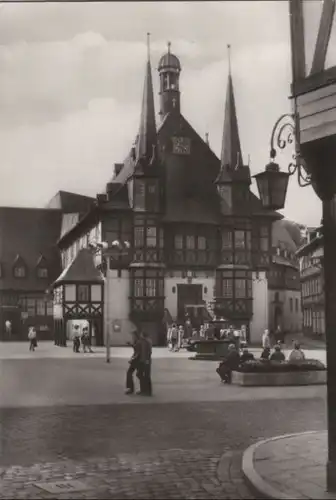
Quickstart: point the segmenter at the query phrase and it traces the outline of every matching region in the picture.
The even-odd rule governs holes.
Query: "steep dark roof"
[[[48,203],[46,208],[53,209],[57,209],[62,210],[63,213],[85,213],[90,207],[94,203],[95,199],[94,198],[75,193],[60,190]]]
[[[53,284],[53,286],[56,286],[63,282],[81,282],[102,283],[103,281],[101,274],[95,266],[94,257],[91,251],[86,248],[84,248],[79,251],[74,259],[63,271]]]
[[[38,209],[34,208],[0,207],[0,261],[2,269],[2,274],[0,280],[0,290],[13,289],[25,291],[44,291],[57,276],[61,269],[60,257],[56,246],[56,242],[60,233],[62,213],[58,210]],[[27,269],[27,274],[25,278],[14,278],[13,273],[13,265],[17,255],[21,257]],[[37,268],[41,254],[45,257],[49,273],[49,279],[37,278]]]
[[[248,166],[244,166],[243,162],[236,109],[233,85],[231,73],[228,74],[228,79],[225,108],[224,126],[223,131],[221,158],[221,165],[219,174],[216,180],[219,184],[221,182],[242,181],[246,181],[250,182],[250,170]]]
[[[148,162],[152,159],[154,150],[157,146],[157,137],[155,115],[154,98],[151,65],[149,58],[146,65],[146,68],[142,105],[140,118],[140,122],[137,146],[137,159],[144,159]]]
[[[164,169],[166,197],[166,209],[165,220],[175,222],[192,222],[217,223],[221,220],[220,201],[214,181],[219,171],[219,160],[208,146],[182,115],[169,114],[160,128],[158,134],[160,159]],[[191,155],[173,155],[171,148],[171,138],[176,134],[191,138]]]

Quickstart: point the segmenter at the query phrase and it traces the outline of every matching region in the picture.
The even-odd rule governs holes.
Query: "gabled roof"
[[[81,282],[102,283],[103,279],[100,272],[96,267],[94,261],[94,257],[91,251],[86,248],[84,248],[79,251],[74,259],[63,271],[53,284],[54,287],[64,282],[72,282],[76,283]]]
[[[60,190],[48,203],[46,208],[53,209],[58,209],[65,213],[83,213],[87,211],[94,202],[95,200],[94,198],[76,193],[69,192]]]
[[[37,275],[36,269],[38,261],[42,254],[45,258],[48,266],[50,281],[52,282],[59,275],[61,268],[60,257],[56,244],[60,231],[62,213],[58,210],[12,207],[0,207],[0,261],[2,264],[2,276],[0,279],[0,290],[44,291],[46,287],[46,280],[41,280]],[[13,265],[17,254],[21,256],[27,269],[26,277],[18,279],[13,276]]]

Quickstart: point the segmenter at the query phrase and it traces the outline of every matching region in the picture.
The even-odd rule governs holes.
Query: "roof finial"
[[[148,62],[150,59],[150,35],[151,35],[148,31],[147,36],[147,52]]]
[[[208,146],[209,144],[209,134],[207,131],[205,134],[205,141]]]
[[[168,48],[168,54],[170,54],[171,43],[169,40],[167,44]]]
[[[229,73],[231,76],[231,45],[229,44],[227,45],[228,55],[228,61]]]

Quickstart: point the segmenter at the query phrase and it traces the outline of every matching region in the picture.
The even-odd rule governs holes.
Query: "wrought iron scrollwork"
[[[271,137],[270,148],[270,156],[273,162],[276,157],[279,150],[285,150],[288,146],[294,148],[294,152],[292,154],[292,160],[288,165],[288,171],[290,175],[297,174],[297,179],[300,186],[304,187],[312,184],[310,173],[307,172],[306,165],[304,158],[301,156],[300,151],[298,117],[299,116],[287,113],[280,116],[273,128]]]

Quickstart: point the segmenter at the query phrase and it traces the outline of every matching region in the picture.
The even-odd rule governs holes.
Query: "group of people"
[[[216,371],[224,383],[230,383],[232,371],[238,369],[238,367],[244,363],[256,359],[251,351],[250,353],[246,345],[241,351],[235,344],[230,344],[228,347],[228,352],[227,356],[220,364]],[[266,330],[263,336],[263,349],[260,358],[262,360],[274,361],[281,362],[286,360],[285,354],[283,353],[280,340],[275,344],[272,351],[270,344],[268,330]],[[288,357],[288,361],[293,363],[305,360],[305,355],[298,341],[293,341],[293,348]]]
[[[73,342],[73,351],[77,353],[81,352],[80,351],[80,345],[82,344],[83,353],[84,353],[88,352],[93,353],[93,352],[91,348],[91,342],[89,328],[88,326],[84,326],[81,331],[79,325],[74,325]]]
[[[227,328],[219,328],[210,323],[201,324],[199,329],[192,327],[190,319],[187,319],[184,326],[182,325],[173,324],[167,328],[167,345],[170,351],[178,352],[182,348],[184,344],[188,344],[190,341],[200,339],[214,339],[221,340],[226,339],[236,343],[239,340],[242,344],[246,342],[246,328],[244,324],[240,329],[236,329],[231,325]]]
[[[133,354],[129,361],[129,365],[126,377],[126,394],[131,395],[135,393],[134,378],[134,374],[135,372],[138,379],[139,379],[140,389],[136,394],[146,396],[152,396],[151,368],[152,348],[152,343],[147,333],[143,331],[142,332],[134,331],[133,334],[133,343],[131,344],[133,348]]]
[[[285,356],[281,348],[283,340],[277,340],[273,348],[273,353],[271,349],[272,345],[270,334],[268,329],[266,329],[262,337],[262,345],[263,351],[261,355],[261,359],[266,359],[272,361],[285,361]],[[305,355],[301,348],[299,341],[293,341],[293,349],[289,355],[288,361],[299,361],[305,359]]]

